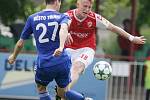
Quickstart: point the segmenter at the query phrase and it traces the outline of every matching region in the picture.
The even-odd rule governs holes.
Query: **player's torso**
[[[34,15],[33,16],[33,25],[32,23],[33,29],[34,37],[36,41],[37,51],[38,49],[39,54],[43,54],[47,53],[51,51],[54,51],[59,45],[59,36],[58,31],[59,33],[59,26],[60,28],[59,23],[60,23],[59,20],[61,17],[62,16],[58,13],[53,11],[43,11],[38,13]]]
[[[66,59],[70,59],[65,51],[63,52],[61,56],[57,57],[54,57],[53,54],[56,48],[57,49],[59,46],[59,37],[60,23],[63,18],[62,19],[62,14],[59,13],[55,11],[43,11],[38,13],[37,13],[33,15],[33,20],[32,25],[34,37],[36,42],[36,46],[38,53],[38,58],[37,60],[40,64],[40,66],[52,66],[58,63],[60,63],[66,60]]]
[[[72,45],[66,47],[69,47],[75,49],[81,48],[84,47],[89,47],[93,49],[95,49],[96,45],[95,42],[96,26],[96,22],[95,13],[91,12],[88,16],[88,17],[82,20],[79,20],[75,15],[75,10],[72,10],[68,12],[68,14],[71,18],[72,21],[70,27],[69,31],[73,39],[73,41]]]

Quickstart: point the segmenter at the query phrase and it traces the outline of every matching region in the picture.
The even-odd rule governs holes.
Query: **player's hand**
[[[54,51],[53,56],[60,56],[63,51],[63,49],[64,48],[60,47]]]
[[[141,37],[135,36],[132,42],[136,44],[145,44],[146,42],[146,40],[144,36],[139,36]]]
[[[11,54],[8,58],[8,62],[9,64],[13,64],[14,63],[16,58],[15,58],[13,54]]]
[[[65,45],[71,45],[73,43],[73,39],[70,34],[69,32],[66,40],[65,43]]]

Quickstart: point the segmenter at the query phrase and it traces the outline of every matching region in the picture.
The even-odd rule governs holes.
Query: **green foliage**
[[[100,40],[101,44],[100,46],[103,48],[106,54],[119,55],[120,54],[120,50],[118,45],[117,36],[117,35],[111,32],[107,33],[110,35],[106,38],[103,38],[103,40]]]
[[[130,6],[130,0],[110,0],[104,1],[106,0],[100,0],[100,4],[99,7],[101,15],[102,15],[109,19],[115,16],[117,12],[117,11],[119,8],[128,7]],[[76,1],[78,0],[64,0],[61,8],[61,12],[63,12],[68,10],[73,7],[74,8],[76,4]],[[96,4],[96,0],[95,1],[95,2],[93,6],[93,11],[95,8]]]
[[[34,4],[31,0],[0,0],[0,17],[3,23],[5,24],[9,24],[14,23],[12,22],[16,20],[14,19],[22,19],[26,20],[27,17],[31,14],[41,10],[41,9],[45,7],[43,4],[38,5],[38,6]],[[117,9],[120,7],[129,6],[129,0],[110,0],[104,1],[102,0],[102,3],[100,5],[101,14],[107,18],[109,19],[116,15]],[[76,4],[76,0],[63,0],[63,2],[61,8],[61,12],[64,12],[70,9],[75,8]],[[95,7],[95,3],[93,7],[94,9]]]
[[[106,0],[108,1],[103,1],[105,2],[101,3],[100,8],[102,15],[109,19],[115,16],[117,12],[117,11],[119,8],[128,7],[130,6],[130,2],[129,1],[131,0]]]
[[[76,8],[76,0],[63,0],[61,7],[60,12],[64,12],[69,10],[72,9]]]
[[[37,12],[40,11],[45,8],[45,5],[44,4],[36,6],[36,5],[33,4],[35,3],[30,3],[32,4],[28,4],[24,5],[24,9],[25,17],[27,17],[32,14]]]
[[[146,43],[150,45],[150,27],[146,26],[142,26],[140,32],[141,32],[143,36],[145,36],[147,40]]]
[[[9,24],[13,22],[14,20],[19,18],[24,19],[28,16],[28,12],[30,12],[30,10],[34,8],[34,5],[32,1],[30,0],[0,0],[0,17],[3,23],[5,24]]]
[[[149,25],[150,27],[150,15],[149,11],[150,7],[149,4],[149,0],[139,0],[139,8],[137,22],[139,27],[140,27],[145,24]]]
[[[14,38],[10,38],[2,35],[0,33],[0,47],[5,49],[9,49],[7,50],[11,51],[14,45]]]

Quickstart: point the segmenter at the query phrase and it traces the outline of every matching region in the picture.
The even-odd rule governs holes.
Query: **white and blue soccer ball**
[[[112,68],[110,64],[108,62],[104,61],[100,61],[96,63],[93,68],[93,72],[96,79],[101,80],[105,80],[109,79],[112,74]]]

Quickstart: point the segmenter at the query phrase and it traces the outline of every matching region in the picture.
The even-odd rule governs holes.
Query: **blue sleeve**
[[[69,24],[67,23],[71,20],[70,17],[64,14],[62,17],[60,24],[64,23]]]
[[[21,34],[21,37],[20,38],[24,40],[29,39],[29,38],[33,32],[31,24],[31,17],[28,17],[27,21],[26,22],[25,26]]]

